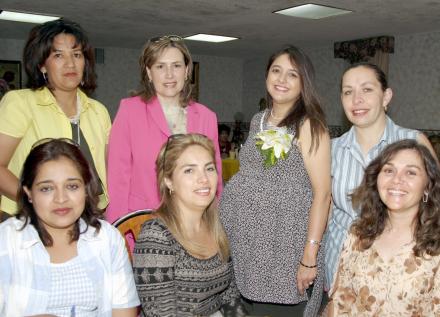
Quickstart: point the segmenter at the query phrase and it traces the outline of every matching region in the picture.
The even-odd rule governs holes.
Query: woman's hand
[[[308,268],[300,264],[299,263],[297,274],[297,288],[300,294],[303,295],[305,290],[309,288],[314,282],[315,279],[317,275],[317,267],[312,268]],[[317,264],[315,263],[303,263],[311,266]]]

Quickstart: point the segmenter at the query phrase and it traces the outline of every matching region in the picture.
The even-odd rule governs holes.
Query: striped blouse
[[[416,139],[419,133],[418,131],[404,128],[397,125],[387,116],[385,130],[378,144],[371,148],[365,157],[362,153],[360,146],[356,141],[355,130],[354,126],[342,136],[332,140],[332,165],[331,169],[332,181],[332,189],[333,207],[326,234],[325,260],[326,276],[326,289],[329,289],[333,281],[333,277],[337,268],[339,256],[348,231],[352,223],[358,215],[357,211],[353,209],[350,196],[354,189],[359,186],[362,181],[364,174],[364,170],[373,159],[377,157],[382,150],[388,145],[402,139]]]

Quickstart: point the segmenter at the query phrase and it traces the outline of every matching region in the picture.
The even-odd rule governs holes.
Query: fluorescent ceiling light
[[[191,36],[185,37],[185,40],[203,41],[208,42],[216,42],[214,43],[225,42],[239,39],[235,37],[220,36],[216,35],[204,34],[197,34]]]
[[[351,13],[352,11],[341,9],[331,7],[312,4],[305,4],[298,6],[289,8],[274,12],[274,13],[303,18],[310,19],[320,19],[329,17]]]
[[[0,10],[0,20],[5,20],[22,22],[33,23],[39,24],[59,19],[60,17],[51,16],[45,15],[31,14],[19,12],[15,12],[2,10],[1,12]]]

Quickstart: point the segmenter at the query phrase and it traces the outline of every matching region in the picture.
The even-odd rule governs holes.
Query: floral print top
[[[401,247],[400,251],[388,261],[383,260],[375,248],[375,243],[368,249],[361,252],[356,245],[356,237],[351,233],[347,238],[340,259],[337,276],[330,293],[333,303],[333,316],[409,316],[413,317],[420,316],[440,316],[440,255],[435,256],[415,257],[412,251],[414,243]]]

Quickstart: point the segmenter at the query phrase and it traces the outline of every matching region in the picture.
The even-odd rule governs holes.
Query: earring
[[[174,191],[173,189],[169,188],[169,192],[170,196],[173,195]]]
[[[32,203],[32,200],[29,196],[28,199],[29,203]]]
[[[46,83],[47,81],[46,72],[42,72],[43,77],[45,81]]]
[[[84,86],[84,80],[82,80],[80,84],[82,86]]]
[[[429,195],[428,192],[424,192],[422,200],[425,204],[428,200]]]

